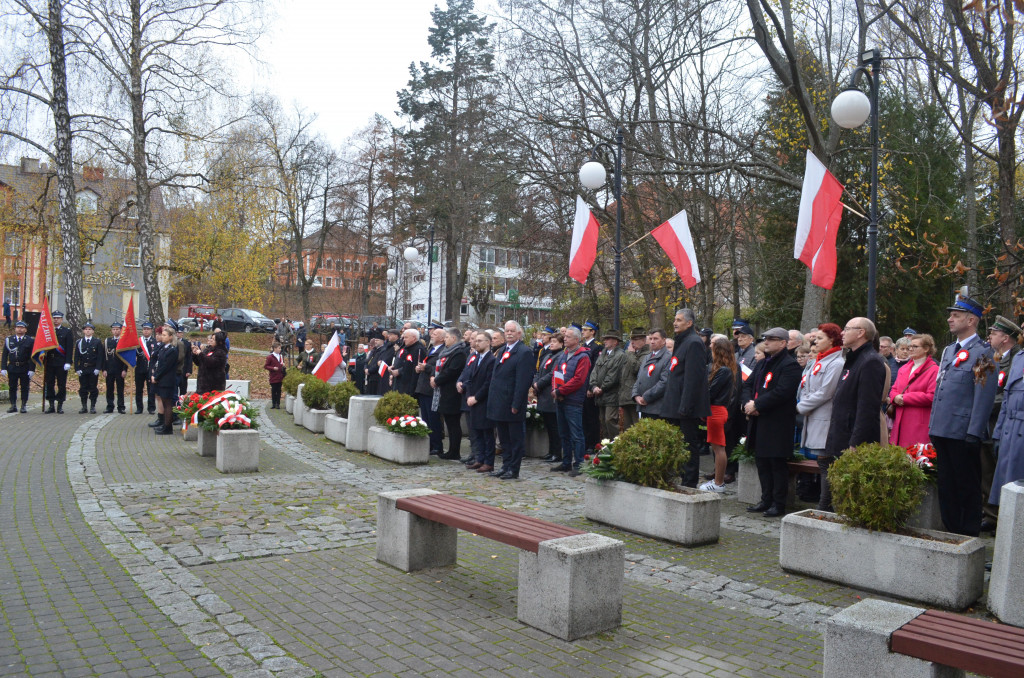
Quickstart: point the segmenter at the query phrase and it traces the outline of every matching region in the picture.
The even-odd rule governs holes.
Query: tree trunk
[[[132,129],[132,164],[135,177],[138,238],[143,279],[150,321],[159,326],[165,321],[155,258],[155,238],[151,213],[151,187],[149,182],[146,146],[146,127],[144,111],[144,98],[142,84],[142,45],[141,0],[131,0],[132,26],[132,40],[129,58],[131,97]]]
[[[827,291],[811,283],[811,270],[807,269],[805,277],[805,287],[804,302],[800,326],[801,332],[806,332],[824,322],[827,310]]]
[[[49,45],[52,86],[51,108],[55,124],[54,160],[57,182],[58,213],[63,257],[64,286],[66,297],[65,313],[69,326],[77,334],[86,320],[84,310],[82,283],[82,264],[75,198],[73,170],[72,137],[67,88],[66,57],[61,0],[49,0],[47,35]]]
[[[977,112],[977,104],[971,106],[965,124],[961,127],[964,145],[964,175],[965,229],[967,238],[966,259],[965,264],[969,269],[966,276],[966,281],[970,290],[974,291],[978,282],[978,274],[977,269],[979,262],[978,254],[977,211],[976,160],[973,147],[973,128]]]
[[[999,150],[998,172],[999,198],[1000,237],[1003,244],[1016,245],[1015,204],[1016,146],[1015,137],[1017,126],[1004,123],[997,123]],[[1011,284],[1001,284],[999,288],[999,308],[1006,310],[1013,308],[1014,290]]]

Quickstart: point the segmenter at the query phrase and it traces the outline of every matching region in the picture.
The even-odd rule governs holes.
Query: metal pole
[[[613,309],[613,331],[620,332],[620,303],[621,281],[621,227],[623,214],[621,182],[622,178],[622,160],[624,129],[620,125],[617,130],[614,175],[614,195],[616,203],[616,220],[614,266],[615,271]]]
[[[876,317],[876,288],[879,210],[878,212],[878,176],[879,154],[879,98],[880,56],[876,50],[871,61],[871,72],[868,77],[870,86],[871,106],[871,144],[872,150],[871,167],[869,223],[868,228],[868,247],[869,253],[867,315],[868,319],[875,323]]]
[[[428,261],[429,275],[428,288],[427,323],[428,327],[432,320],[432,292],[433,270],[433,257],[434,237],[435,231],[434,226],[431,226],[428,250]]]

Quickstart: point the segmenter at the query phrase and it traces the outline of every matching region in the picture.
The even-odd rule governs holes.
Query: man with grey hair
[[[526,406],[528,393],[534,374],[533,352],[522,342],[522,327],[516,321],[507,321],[504,332],[507,343],[497,354],[497,360],[493,369],[487,400],[487,418],[495,423],[496,432],[501,443],[503,463],[503,468],[490,474],[503,480],[518,479],[524,451]]]
[[[804,335],[799,330],[791,329],[788,332],[788,337],[786,349],[789,353],[795,357],[797,348],[801,346],[804,340]]]
[[[699,468],[699,454],[706,441],[699,428],[701,420],[711,415],[707,354],[702,340],[694,329],[695,315],[691,309],[683,308],[676,312],[673,326],[676,333],[664,398],[665,417],[678,425],[683,435],[690,453],[690,459],[682,470],[682,483],[685,487],[697,487]]]
[[[415,397],[418,378],[416,367],[422,361],[425,349],[420,340],[419,330],[409,328],[404,330],[402,334],[401,345],[395,356],[390,372],[393,389],[407,395]]]

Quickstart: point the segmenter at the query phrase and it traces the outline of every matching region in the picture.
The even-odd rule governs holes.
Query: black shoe
[[[172,435],[174,431],[172,427],[166,426],[155,430],[155,435]]]
[[[107,414],[113,413],[114,411],[113,407],[107,407],[109,408],[105,409],[104,413]]]
[[[507,474],[508,472],[502,469],[499,469],[488,474],[489,476],[499,478]]]
[[[124,408],[119,408],[117,413],[124,414],[126,413],[126,409]]]
[[[147,414],[151,415],[151,416],[156,414],[156,411],[154,410],[149,410],[148,409]]]
[[[146,413],[142,410],[140,409],[133,413],[139,415],[145,414]]]
[[[764,517],[778,517],[784,515],[785,511],[780,509],[776,506],[772,506],[762,513]]]
[[[24,405],[22,405],[21,409],[20,407],[20,412],[23,413],[27,413],[27,407]]]
[[[556,466],[550,467],[549,472],[564,472],[571,471],[572,467],[568,465],[564,464],[560,464]]]
[[[745,511],[753,513],[764,512],[772,506],[769,502],[760,502],[758,504],[748,507]]]
[[[985,563],[984,568],[986,572],[991,572],[992,568],[992,563],[993,562],[989,561]]]
[[[94,414],[96,413],[95,405],[91,405],[93,406],[90,406],[89,413]]]
[[[151,423],[147,425],[151,428],[159,428],[164,426],[162,419]]]
[[[578,468],[571,468],[573,469],[568,472],[568,477],[577,477],[583,474],[582,473]]]
[[[995,521],[988,519],[984,519],[981,523],[980,528],[980,532],[989,532],[994,533],[996,532],[997,524]]]
[[[56,413],[58,414],[62,414],[64,413],[63,409],[62,404],[60,404],[57,406]]]
[[[433,456],[437,456],[442,457],[443,455],[443,451],[436,450],[432,450],[428,453]]]
[[[510,472],[506,472],[497,477],[501,480],[510,480],[519,478],[518,474],[514,474]]]
[[[79,411],[79,414],[84,414],[88,412],[88,407],[84,405],[83,405]]]
[[[550,454],[546,456],[540,461],[551,463],[558,462],[561,460],[561,457],[554,455]]]
[[[12,405],[7,411],[9,413],[14,413],[18,412],[18,408],[16,405]]]
[[[53,404],[51,403],[50,407],[49,408],[44,410],[43,413],[46,414],[54,413],[55,411]]]

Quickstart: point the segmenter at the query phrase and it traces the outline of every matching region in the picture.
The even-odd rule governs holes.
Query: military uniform
[[[981,361],[992,362],[993,349],[976,334],[946,347],[942,354],[929,424],[929,435],[936,450],[937,484],[941,516],[947,531],[972,536],[979,535],[982,512],[980,444],[988,435],[989,419],[998,384],[998,376],[993,372],[979,378],[973,369]],[[960,297],[948,310],[972,313],[980,317],[982,307],[971,299]]]
[[[151,361],[155,366],[153,359],[158,343],[154,336],[147,337],[139,336],[140,345],[144,343],[150,357],[147,359],[146,353],[143,352],[141,346],[136,349],[136,363],[134,371],[135,385],[136,414],[144,414],[143,399],[144,391],[147,395],[147,410],[149,414],[154,414],[156,409],[154,385],[150,383],[149,377]],[[143,323],[143,329],[152,329],[151,323]]]
[[[103,368],[105,372],[106,396],[107,407],[104,413],[112,413],[114,408],[115,389],[117,398],[117,412],[125,413],[124,393],[125,377],[127,366],[121,359],[117,352],[118,337],[107,337],[104,343]],[[111,325],[112,329],[122,327],[121,323],[115,323]]]
[[[98,398],[98,390],[97,386],[100,372],[104,365],[103,358],[102,341],[95,337],[84,337],[75,343],[73,361],[74,369],[79,378],[79,394],[82,406],[78,413],[95,412],[95,405]],[[91,324],[87,323],[84,327],[93,328]]]
[[[73,334],[71,330],[63,325],[55,327],[56,348],[46,351],[44,362],[44,398],[49,404],[49,408],[44,413],[63,413],[63,403],[66,399],[66,391],[67,373],[71,368],[73,344]],[[59,310],[52,314],[53,319],[62,319],[63,315]]]
[[[985,503],[983,507],[984,517],[981,531],[994,531],[998,513],[999,494],[1002,487],[994,484],[994,476],[998,462],[1000,446],[999,441],[993,439],[982,443],[982,492]],[[995,430],[1003,401],[1013,359],[1020,350],[1020,346],[1015,343],[1001,355],[996,371],[997,377],[997,390],[990,418],[990,432]],[[1021,328],[1010,320],[1000,315],[989,329],[1002,331],[1016,341],[1021,333]]]
[[[10,335],[5,339],[0,360],[0,369],[8,377],[11,406],[7,412],[17,412],[17,394],[20,389],[21,401],[21,412],[27,412],[27,406],[30,380],[31,376],[34,372],[34,366],[31,356],[34,338],[26,335],[19,338],[15,335]],[[24,322],[19,321],[15,327],[28,327]]]
[[[601,437],[613,440],[619,433],[619,420],[618,416],[619,400],[619,388],[623,366],[627,361],[626,353],[618,345],[614,348],[602,350],[590,375],[590,388],[601,388],[601,393],[594,396],[595,403],[599,409]],[[606,333],[601,340],[605,340],[611,338],[622,341],[620,335],[613,333]]]

